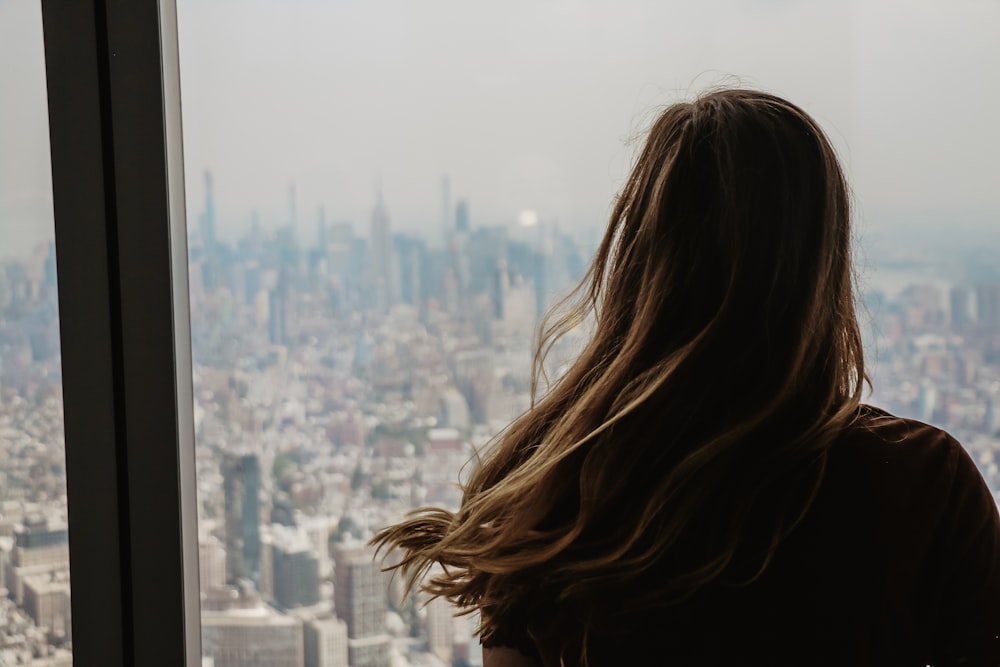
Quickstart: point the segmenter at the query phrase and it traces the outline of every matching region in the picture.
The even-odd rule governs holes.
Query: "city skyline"
[[[457,622],[443,599],[419,611],[420,598],[401,599],[400,579],[384,580],[363,541],[416,506],[460,507],[459,481],[496,434],[531,405],[531,361],[539,314],[582,275],[638,141],[659,106],[719,82],[758,86],[786,95],[819,119],[839,149],[855,191],[859,317],[875,388],[868,400],[896,414],[944,427],[967,447],[1000,503],[1000,196],[992,163],[1000,145],[1000,88],[984,85],[1000,60],[992,29],[1000,20],[996,0],[966,0],[950,5],[883,0],[826,3],[783,0],[632,0],[516,0],[494,7],[453,0],[342,0],[179,0],[190,291],[175,303],[191,315],[191,428],[194,432],[203,652],[216,667],[384,667],[388,665],[479,667],[483,661],[469,621]],[[0,70],[6,104],[0,106],[0,569],[8,595],[0,598],[0,663],[34,660],[45,667],[70,667],[72,642],[61,353],[40,11],[36,2],[0,0],[0,58],[18,65]],[[587,335],[583,325],[564,338],[545,366],[556,379]]]
[[[468,198],[481,225],[512,223],[526,209],[575,231],[603,227],[611,201],[627,171],[635,141],[659,106],[721,81],[759,86],[788,96],[818,118],[840,151],[855,191],[861,225],[905,229],[915,221],[990,229],[1000,216],[1000,193],[993,186],[992,156],[1000,149],[1000,90],[986,85],[1000,58],[990,27],[1000,22],[1000,4],[976,0],[944,6],[888,0],[829,4],[780,2],[630,3],[514,2],[496,8],[439,0],[417,9],[395,0],[329,5],[308,0],[283,3],[217,1],[179,4],[189,225],[204,197],[201,173],[207,168],[217,174],[220,237],[230,237],[256,209],[263,225],[277,224],[287,210],[287,187],[294,182],[303,216],[324,205],[329,219],[360,223],[368,217],[371,191],[380,179],[393,206],[396,229],[427,232],[439,220],[441,176],[451,175],[454,194]],[[51,222],[44,78],[38,8],[27,2],[0,3],[0,57],[22,65],[0,72],[0,83],[13,104],[0,107],[0,127],[8,127],[0,157],[0,255],[26,254]]]

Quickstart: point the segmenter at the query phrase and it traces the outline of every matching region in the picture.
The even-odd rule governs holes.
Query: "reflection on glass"
[[[875,368],[875,404],[946,427],[970,448],[994,489],[1000,489],[1000,275],[993,260],[1000,246],[1000,206],[979,155],[995,155],[1000,96],[974,82],[991,77],[981,52],[998,53],[989,26],[1000,20],[1000,6],[983,3],[915,10],[903,2],[770,3],[766,12],[731,0],[679,9],[674,2],[569,3],[517,0],[492,6],[448,0],[417,6],[398,0],[365,3],[180,1],[179,7],[190,255],[204,651],[217,667],[264,666],[482,665],[473,618],[458,617],[446,602],[402,597],[401,582],[380,574],[365,543],[375,530],[419,505],[458,508],[457,482],[475,452],[528,405],[532,342],[541,313],[582,276],[610,202],[627,170],[632,145],[620,139],[640,129],[650,108],[734,75],[798,101],[827,125],[846,159],[859,206],[861,293],[870,315],[869,348]],[[941,124],[939,97],[962,95],[961,117]],[[556,352],[552,375],[587,335],[582,325]],[[908,78],[909,72],[948,71],[933,88]],[[925,33],[943,45],[930,61]]]
[[[0,105],[0,575],[4,594],[0,598],[0,665],[71,667],[71,636],[70,585],[60,353],[44,62],[40,7],[38,3],[0,2],[0,86],[5,104]]]

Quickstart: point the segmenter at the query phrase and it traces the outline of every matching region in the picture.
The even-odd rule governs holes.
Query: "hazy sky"
[[[507,0],[501,3],[447,0],[178,0],[189,224],[196,224],[203,194],[202,171],[212,169],[222,235],[245,226],[256,208],[265,227],[288,220],[288,187],[294,181],[300,228],[311,235],[320,204],[330,220],[350,220],[365,234],[377,182],[381,180],[393,227],[437,232],[441,223],[441,178],[449,174],[453,199],[468,197],[474,225],[512,222],[526,208],[569,229],[602,226],[612,197],[625,176],[634,142],[658,107],[719,82],[735,81],[786,95],[820,120],[840,150],[866,222],[901,225],[910,220],[962,220],[1000,226],[1000,89],[999,0]],[[0,0],[0,256],[23,248],[39,236],[25,231],[50,212],[41,38],[37,0]]]

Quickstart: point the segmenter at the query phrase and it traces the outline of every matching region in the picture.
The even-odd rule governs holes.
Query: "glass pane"
[[[0,603],[0,665],[70,666],[72,638],[63,420],[52,197],[42,23],[39,2],[0,2],[0,88],[5,103],[0,104],[0,574],[4,588]]]
[[[1000,19],[997,3],[926,4],[892,0],[817,3],[512,1],[488,6],[456,0],[359,2],[178,0],[194,342],[204,649],[216,666],[273,665],[482,664],[471,618],[454,619],[445,602],[401,601],[399,585],[380,578],[363,543],[374,531],[417,505],[457,508],[456,482],[473,452],[527,406],[532,343],[540,312],[583,275],[637,142],[658,106],[720,83],[738,83],[784,94],[818,118],[841,152],[857,201],[858,261],[875,386],[874,403],[946,427],[970,448],[994,489],[999,489],[1000,383],[1000,206],[990,157],[1000,151],[1000,102],[992,66],[1000,55],[992,28]],[[583,334],[566,341],[563,356],[576,349]]]

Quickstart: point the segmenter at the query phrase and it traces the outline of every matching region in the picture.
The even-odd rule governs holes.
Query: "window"
[[[978,142],[998,140],[993,119],[1000,100],[982,85],[998,52],[985,26],[999,17],[994,5],[919,6],[896,3],[618,3],[514,2],[490,7],[454,1],[351,3],[203,3],[181,0],[179,7],[198,462],[203,650],[221,666],[249,665],[279,645],[288,664],[322,664],[385,665],[393,652],[409,659],[476,665],[476,641],[442,602],[422,608],[379,583],[363,542],[379,527],[423,503],[456,508],[460,499],[453,485],[472,452],[527,406],[532,339],[539,314],[582,275],[631,159],[630,135],[640,133],[656,106],[728,79],[784,93],[819,118],[841,151],[856,194],[862,294],[870,312],[869,341],[878,404],[950,429],[975,451],[995,489],[1000,405],[993,299],[1000,279],[983,248],[995,249],[998,204]],[[327,641],[342,662],[316,662]],[[243,640],[249,608],[259,632]]]
[[[455,624],[446,605],[417,610],[379,579],[362,537],[414,503],[455,504],[451,483],[473,448],[524,406],[531,328],[543,307],[581,273],[651,108],[735,73],[746,84],[774,88],[819,117],[840,148],[857,194],[861,287],[870,313],[876,400],[902,414],[927,418],[955,432],[980,462],[995,490],[999,346],[995,257],[999,203],[988,162],[1000,143],[995,123],[1000,99],[984,82],[996,58],[997,4],[975,0],[946,6],[880,0],[866,3],[515,3],[489,8],[441,0],[418,9],[405,3],[43,1],[69,504],[73,656],[80,665],[384,664],[387,656],[477,664],[470,624]],[[1,169],[4,267],[24,265],[22,250],[11,251],[8,183],[23,193],[41,102],[16,126],[5,122]],[[0,3],[0,51],[26,44],[37,21],[20,4]],[[179,62],[185,91],[183,162],[180,142]],[[0,347],[14,321],[1,306]]]
[[[0,298],[0,573],[3,589],[0,606],[0,664],[71,665],[72,627],[58,305],[46,103],[45,70],[41,14],[37,5],[22,3],[0,3],[0,58],[7,64],[0,72],[0,87],[8,103],[0,111]]]

